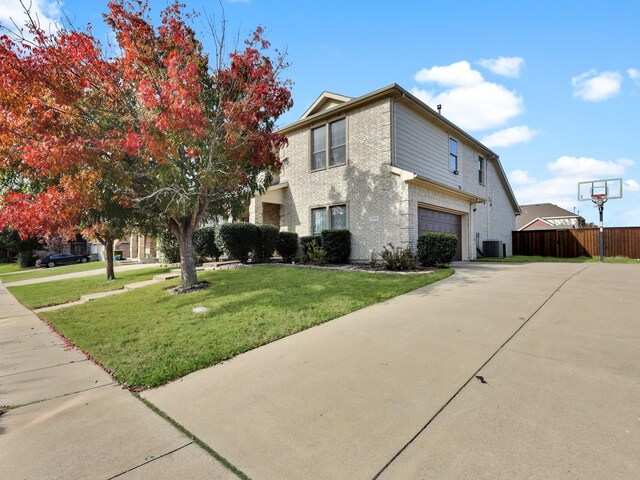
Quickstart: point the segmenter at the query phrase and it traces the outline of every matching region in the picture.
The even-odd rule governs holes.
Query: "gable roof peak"
[[[325,90],[312,104],[303,114],[300,118],[301,120],[321,111],[324,111],[352,100],[352,97],[349,97],[331,92]]]

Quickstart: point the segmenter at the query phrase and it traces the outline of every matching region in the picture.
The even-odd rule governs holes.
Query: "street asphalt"
[[[460,263],[449,279],[356,312],[257,349],[154,390],[141,395],[251,479],[490,479],[543,478],[636,479],[640,470],[640,265],[555,263],[505,264]],[[0,417],[0,469],[2,478],[237,478],[233,473],[115,382],[104,371],[66,343],[0,286],[0,404],[13,406]]]

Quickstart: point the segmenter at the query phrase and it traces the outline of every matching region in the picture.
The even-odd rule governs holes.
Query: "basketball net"
[[[597,207],[601,208],[607,200],[607,198],[606,194],[593,194],[591,197],[593,202]]]

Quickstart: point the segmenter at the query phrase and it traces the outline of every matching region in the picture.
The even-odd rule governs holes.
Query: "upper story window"
[[[450,164],[449,166],[450,170],[456,174],[458,173],[458,142],[454,139],[450,137],[449,140],[449,160]]]
[[[479,184],[484,185],[485,183],[485,160],[482,156],[478,156],[477,162],[478,176],[478,180]]]
[[[311,130],[311,170],[313,171],[346,164],[346,119],[341,119]]]

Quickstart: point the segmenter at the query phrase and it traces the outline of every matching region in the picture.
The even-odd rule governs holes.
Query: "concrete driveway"
[[[168,385],[142,394],[149,400],[248,476],[255,479],[598,478],[637,478],[640,462],[640,265],[566,264],[462,264],[450,279],[368,308],[247,353],[215,367],[200,371]]]

